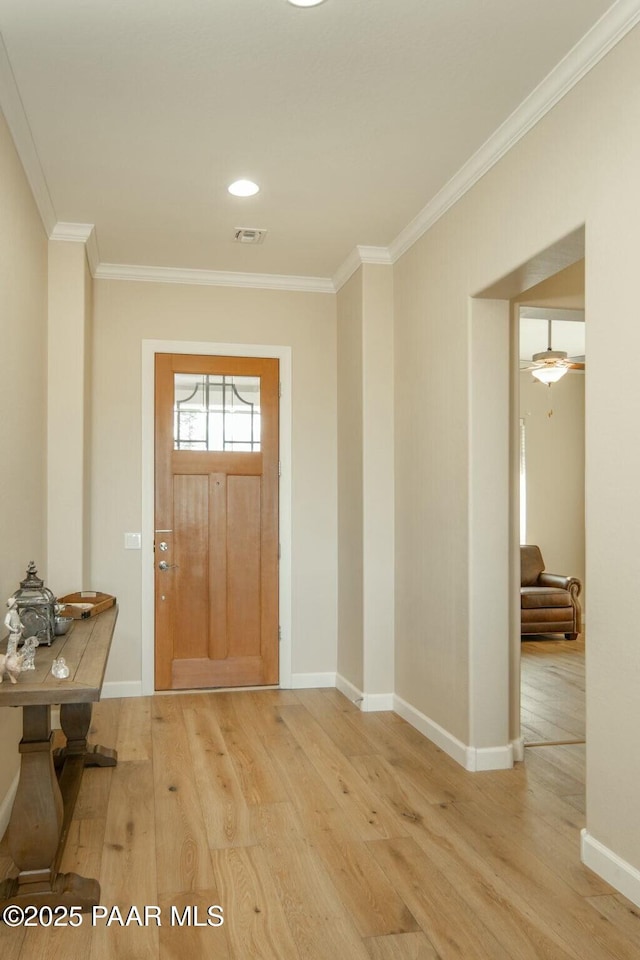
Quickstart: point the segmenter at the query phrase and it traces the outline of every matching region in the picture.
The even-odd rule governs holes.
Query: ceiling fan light
[[[550,347],[544,351],[533,354],[533,361],[549,364],[567,360],[567,355],[566,351],[552,350]]]
[[[554,383],[560,380],[568,371],[569,367],[567,364],[547,364],[533,370],[531,375],[543,383],[548,384]]]

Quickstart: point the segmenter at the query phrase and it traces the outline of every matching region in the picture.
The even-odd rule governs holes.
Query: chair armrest
[[[555,587],[569,591],[573,598],[577,599],[581,592],[582,588],[582,583],[578,578],[568,577],[544,572],[540,574],[536,585]]]

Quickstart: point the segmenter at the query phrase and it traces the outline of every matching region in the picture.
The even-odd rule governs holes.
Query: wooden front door
[[[155,687],[159,690],[275,684],[279,680],[278,655],[278,463],[279,361],[274,359],[161,354],[156,355],[155,414]]]

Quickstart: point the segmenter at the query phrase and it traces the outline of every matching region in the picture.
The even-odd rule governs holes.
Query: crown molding
[[[363,263],[391,265],[393,263],[388,247],[358,245],[351,252],[333,276],[333,287],[337,293]]]
[[[86,254],[91,274],[94,278],[100,263],[99,250],[97,240],[97,230],[94,228],[87,239],[86,246]]]
[[[120,264],[99,263],[94,272],[95,279],[174,283],[198,285],[211,285],[299,292],[334,293],[334,285],[330,278],[298,276],[288,276],[272,274],[254,274],[203,270],[183,268],[173,268]]]
[[[362,262],[358,251],[358,247],[355,247],[343,262],[334,275],[332,279],[333,290],[337,293],[341,288],[347,282],[360,266]]]
[[[99,254],[95,226],[91,224],[64,222],[58,221],[50,232],[49,239],[54,240],[84,243],[87,258],[92,276],[94,276],[99,264]]]
[[[394,263],[439,219],[547,113],[640,21],[640,0],[618,0],[594,25],[507,119],[390,244],[389,251]]]
[[[87,243],[94,230],[94,225],[90,224],[58,221],[49,233],[49,238],[53,240]]]
[[[372,246],[367,246],[359,245],[356,249],[359,255],[361,263],[392,265],[392,260],[388,247]]]
[[[3,38],[0,33],[0,103],[26,176],[47,235],[53,230],[57,219],[43,170]]]

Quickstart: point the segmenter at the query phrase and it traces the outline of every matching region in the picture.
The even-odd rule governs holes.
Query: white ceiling
[[[554,350],[565,351],[569,358],[585,358],[586,346],[585,311],[578,309],[554,309],[521,307],[519,326],[519,357],[521,364],[530,363],[534,354],[545,351],[548,347],[549,321],[551,322],[551,345]]]
[[[5,47],[0,73],[0,97],[25,164],[41,170],[40,202],[58,222],[96,224],[97,259],[103,263],[320,277],[332,277],[356,245],[387,247],[611,6],[630,5],[623,0],[449,0],[328,0],[315,8],[297,9],[284,0],[0,0],[0,27]],[[262,189],[256,198],[241,200],[227,195],[226,185],[241,176],[257,180]],[[231,242],[236,227],[266,228],[265,243],[254,247]]]

